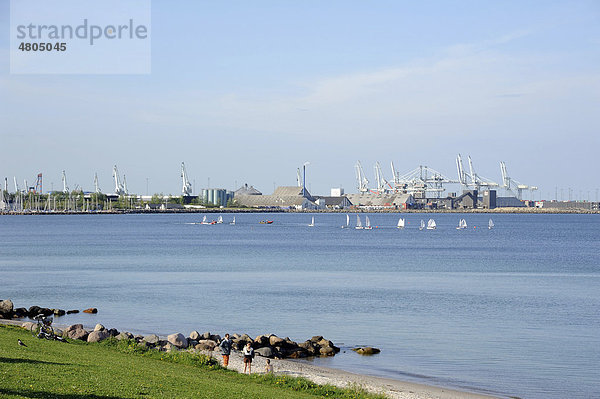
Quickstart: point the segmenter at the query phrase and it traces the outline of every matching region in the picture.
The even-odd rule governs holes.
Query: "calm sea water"
[[[165,334],[189,331],[271,333],[301,341],[318,334],[333,340],[344,350],[333,358],[317,359],[313,362],[345,370],[467,390],[527,398],[600,398],[600,215],[492,215],[496,228],[487,230],[488,215],[464,215],[470,228],[455,230],[460,214],[405,215],[408,223],[406,230],[394,229],[398,214],[370,214],[374,230],[339,229],[346,219],[344,214],[315,214],[315,227],[308,227],[310,214],[236,214],[236,226],[227,224],[234,215],[226,214],[224,225],[198,225],[202,214],[168,215],[12,216],[0,216],[0,298],[11,298],[16,306],[38,305],[68,309],[98,307],[98,315],[71,315],[59,319],[60,325],[81,322],[92,327],[97,322],[124,331]],[[347,349],[356,345],[370,345],[382,349],[381,354],[364,358]],[[434,217],[439,228],[434,231],[418,231],[419,220]],[[267,218],[275,220],[271,226],[257,223]]]

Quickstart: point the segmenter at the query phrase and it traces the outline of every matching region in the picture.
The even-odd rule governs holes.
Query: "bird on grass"
[[[19,339],[18,340],[18,345],[21,346],[26,347],[28,346]]]

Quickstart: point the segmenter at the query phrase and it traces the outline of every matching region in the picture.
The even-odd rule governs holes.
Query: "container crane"
[[[465,172],[462,161],[461,155],[458,154],[456,162],[457,162],[457,166],[459,181],[462,186],[475,190],[480,191],[481,187],[488,189],[496,187],[499,187],[499,184],[494,182],[491,180],[477,174],[474,169],[472,159],[468,155],[469,173]]]
[[[357,187],[360,193],[365,193],[369,191],[368,186],[369,181],[367,179],[361,164],[358,160],[355,166],[357,182]]]
[[[516,195],[518,199],[522,199],[522,194],[523,190],[529,190],[533,192],[539,188],[534,186],[525,185],[513,179],[508,175],[506,167],[505,162],[501,161],[500,164],[503,185],[502,187],[508,192],[514,194],[514,189],[518,190]]]
[[[126,195],[126,188],[124,188],[123,182],[122,184],[118,173],[118,169],[116,165],[114,165],[113,170],[113,175],[115,186],[115,194],[118,195]],[[125,180],[125,175],[124,178]]]
[[[192,194],[192,186],[188,179],[188,178],[184,162],[182,162],[181,165],[182,190],[182,195],[185,196],[191,196]]]

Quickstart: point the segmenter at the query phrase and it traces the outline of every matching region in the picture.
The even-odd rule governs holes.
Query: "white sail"
[[[207,222],[207,219],[206,214],[203,218],[201,223],[204,224],[208,223]]]
[[[223,222],[223,219],[221,215],[218,217],[217,223],[220,224],[224,223]]]
[[[420,225],[419,229],[422,230],[425,228],[425,224],[424,220],[422,220],[420,221]]]
[[[463,218],[464,219],[460,219],[459,222],[457,229],[466,229],[467,227],[467,223],[465,219]]]
[[[398,228],[400,229],[405,227],[405,220],[403,218],[399,218],[397,225],[397,229]]]
[[[369,217],[367,215],[365,218],[365,229],[372,229]]]
[[[311,223],[307,226],[313,227],[314,225],[314,217],[313,215]]]
[[[349,227],[349,222],[350,218],[348,214],[346,216],[346,227]]]
[[[363,229],[362,221],[361,220],[359,215],[355,215],[357,216],[356,227],[354,228],[359,229]]]
[[[231,223],[229,224],[231,225],[235,225],[236,222],[235,217],[235,215]]]
[[[427,229],[430,230],[436,229],[436,224],[434,219],[429,219],[427,225]]]
[[[488,229],[492,229],[494,227],[494,223],[492,219],[490,217],[488,224]]]

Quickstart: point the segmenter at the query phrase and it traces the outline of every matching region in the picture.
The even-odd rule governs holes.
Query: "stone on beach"
[[[132,339],[133,337],[133,335],[131,333],[127,332],[122,332],[116,336],[116,339],[119,340],[125,340]]]
[[[52,309],[53,312],[55,316],[62,316],[66,314],[65,310],[59,309]]]
[[[152,334],[145,336],[143,339],[143,341],[149,344],[154,345],[158,343],[159,342],[159,338],[158,335],[154,334]]]
[[[217,342],[212,340],[199,340],[197,345],[195,345],[195,349],[213,351],[217,345]]]
[[[282,346],[285,342],[285,340],[275,335],[271,335],[269,338],[269,342],[271,346]]]
[[[174,333],[176,334],[172,334],[167,337],[168,342],[175,346],[175,347],[184,349],[188,347],[188,343],[187,339],[183,334],[179,333]]]
[[[33,331],[33,330],[36,326],[36,324],[32,322],[24,322],[21,327],[29,331]]]
[[[99,342],[109,337],[109,333],[107,331],[103,330],[98,330],[90,333],[89,334],[87,338],[87,342]]]
[[[84,329],[82,324],[73,324],[75,325],[71,325],[65,330],[65,334],[66,332],[68,338],[73,339],[87,340],[89,333]]]
[[[372,347],[361,347],[357,348],[353,348],[352,350],[359,354],[364,355],[373,355],[379,353],[380,353],[380,349]]]
[[[196,340],[196,341],[200,339],[200,333],[197,331],[195,330],[191,332],[189,336],[191,340]]]
[[[9,299],[5,300],[0,301],[0,318],[11,318],[13,313],[14,306],[13,302]]]
[[[89,308],[82,311],[85,313],[94,314],[98,313],[98,312],[97,308]]]
[[[73,310],[69,310],[65,313],[68,314],[74,314],[79,313],[79,310],[75,309]]]
[[[98,323],[95,327],[93,331],[101,331],[105,330],[105,328],[102,324]]]
[[[267,346],[256,349],[255,351],[257,354],[263,357],[273,358],[275,354],[272,348],[268,346]]]

